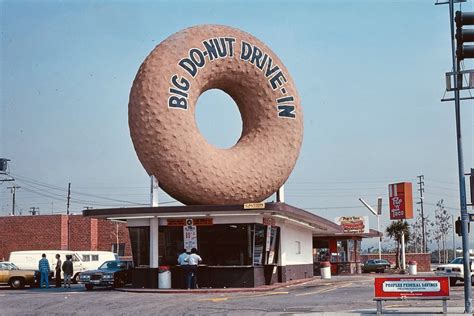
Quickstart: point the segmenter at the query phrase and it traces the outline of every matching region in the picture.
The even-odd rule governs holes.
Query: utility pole
[[[70,200],[71,188],[71,183],[68,183],[68,188],[67,203],[67,215],[69,215]]]
[[[453,261],[456,257],[456,253],[455,240],[455,230],[454,215],[451,215],[452,221],[452,233],[453,249]]]
[[[417,202],[417,204],[420,204],[421,213],[422,225],[422,247],[423,253],[427,253],[426,244],[425,225],[425,221],[423,204],[424,180],[424,175],[417,176],[418,180],[419,178],[419,182],[416,183],[420,185],[418,190],[420,193],[420,202]]]
[[[7,187],[7,189],[10,189],[12,194],[12,210],[11,215],[13,216],[15,215],[15,211],[16,195],[16,189],[20,189],[22,187],[18,186],[14,185],[15,186]]]
[[[70,250],[70,224],[69,213],[70,201],[71,187],[71,183],[68,183],[68,187],[67,204],[67,250]]]
[[[462,34],[463,31],[462,26],[471,24],[474,13],[469,13],[464,17],[462,12],[458,11],[455,18],[454,3],[459,1],[453,0],[449,0],[449,14],[450,24],[451,46],[451,52],[453,72],[455,116],[456,128],[456,134],[458,166],[458,171],[460,198],[460,211],[462,240],[464,280],[464,293],[465,313],[472,314],[472,288],[470,280],[471,279],[470,266],[469,241],[468,235],[469,215],[467,212],[466,189],[464,171],[463,149],[462,144],[461,122],[460,99],[460,91],[463,86],[463,76],[461,72],[461,60],[465,58],[474,58],[469,54],[464,54],[463,49],[470,50],[473,48],[466,49],[470,46],[464,46],[464,40]],[[454,24],[456,19],[456,33],[462,35],[456,39]],[[464,18],[467,23],[464,23]]]

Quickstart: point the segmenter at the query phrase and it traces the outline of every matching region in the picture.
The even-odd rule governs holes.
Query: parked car
[[[389,269],[391,265],[390,262],[384,259],[371,259],[364,263],[362,267],[362,272],[367,273],[374,272],[378,273],[382,273],[386,270],[384,269]]]
[[[31,270],[24,270],[20,269],[11,262],[0,262],[0,284],[7,284],[13,289],[20,289],[25,287],[25,285],[29,285],[31,287],[35,287],[39,278],[39,271]]]
[[[85,285],[86,290],[92,290],[94,286],[117,287],[122,287],[126,285],[131,283],[132,275],[132,271],[133,263],[130,261],[120,261],[114,260],[105,262],[96,270],[87,271],[79,273],[78,283]]]
[[[40,260],[43,253],[45,253],[50,264],[50,270],[55,271],[56,262],[55,255],[59,254],[63,263],[66,259],[66,255],[71,255],[72,257],[74,271],[73,282],[77,282],[77,277],[80,272],[90,270],[97,269],[103,262],[110,260],[116,260],[116,256],[113,252],[105,251],[80,251],[58,250],[30,250],[26,251],[15,251],[10,253],[9,261],[12,262],[21,269],[37,269],[39,260]],[[61,278],[63,278],[63,274],[61,271]]]
[[[434,273],[438,276],[445,276],[449,277],[451,286],[454,286],[458,280],[464,282],[464,276],[463,257],[456,258],[448,264],[438,266]],[[472,257],[470,258],[471,272],[471,284],[474,284],[474,258]]]

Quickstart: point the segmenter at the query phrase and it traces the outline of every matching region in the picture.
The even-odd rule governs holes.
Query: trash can
[[[415,261],[409,261],[408,264],[408,274],[413,275],[417,275],[417,262]]]
[[[170,267],[168,266],[159,266],[158,275],[158,288],[163,289],[170,289],[171,287],[171,274]]]
[[[322,279],[331,279],[331,266],[330,262],[326,261],[322,262],[321,262],[320,266],[321,276]]]

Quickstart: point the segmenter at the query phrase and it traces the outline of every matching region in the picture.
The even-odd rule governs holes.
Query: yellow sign
[[[259,203],[245,203],[244,205],[244,209],[264,209],[265,207],[265,203],[261,202]]]

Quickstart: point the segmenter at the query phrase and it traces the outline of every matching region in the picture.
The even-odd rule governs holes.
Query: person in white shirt
[[[188,289],[195,289],[197,284],[197,268],[199,263],[202,262],[202,258],[197,254],[197,250],[196,248],[192,248],[191,253],[185,260],[188,264],[187,275],[187,285]]]
[[[186,249],[183,249],[181,254],[179,255],[177,260],[179,265],[184,266],[184,265],[188,265],[188,261],[187,263],[186,259],[189,255],[186,251]]]

